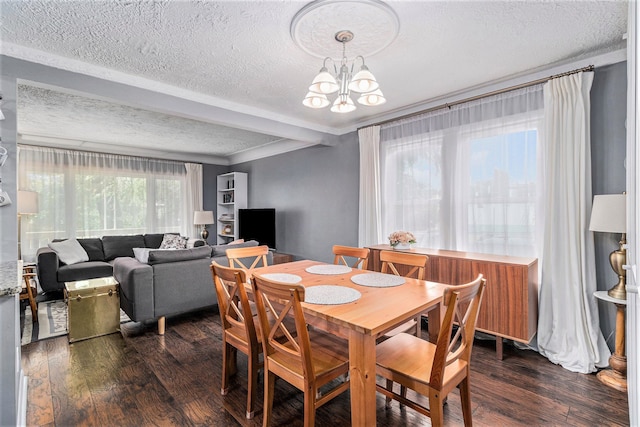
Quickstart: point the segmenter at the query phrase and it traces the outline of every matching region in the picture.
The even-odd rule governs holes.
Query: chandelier
[[[352,61],[350,66],[346,54],[346,43],[354,39],[354,34],[348,29],[335,33],[335,39],[342,44],[343,51],[339,71],[336,62],[328,56],[324,59],[322,68],[313,80],[308,92],[303,101],[303,105],[317,109],[326,107],[332,103],[326,95],[339,92],[331,108],[331,112],[346,113],[356,110],[356,106],[350,96],[352,92],[360,93],[357,102],[366,106],[377,106],[385,103],[386,101],[373,74],[369,70],[365,64],[363,56],[358,56]],[[327,61],[333,62],[334,74],[330,73],[327,68]],[[360,70],[354,75],[354,67],[360,59],[362,63]]]

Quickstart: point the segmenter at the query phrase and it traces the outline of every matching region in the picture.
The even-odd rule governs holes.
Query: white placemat
[[[297,283],[301,282],[302,278],[297,275],[285,273],[269,273],[261,275],[261,276],[270,280],[281,282],[290,283]]]
[[[390,287],[397,286],[401,285],[405,283],[405,278],[398,276],[387,274],[372,272],[374,273],[367,273],[355,275],[351,277],[351,281],[359,285],[371,287]]]
[[[335,285],[317,285],[305,289],[305,302],[313,304],[330,305],[334,305],[350,303],[356,301],[361,297],[361,293],[354,289],[348,287]]]
[[[332,275],[345,274],[351,272],[352,268],[344,265],[337,265],[329,264],[327,265],[317,265],[311,266],[305,269],[306,272],[313,274],[328,275]]]

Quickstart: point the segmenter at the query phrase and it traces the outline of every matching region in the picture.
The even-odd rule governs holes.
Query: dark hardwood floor
[[[221,397],[221,331],[218,314],[210,310],[167,319],[166,336],[157,335],[155,325],[132,323],[122,325],[122,334],[114,334],[69,344],[66,336],[32,343],[21,348],[25,374],[29,377],[27,420],[28,426],[192,426],[260,426],[262,422],[262,389],[259,390],[260,405],[253,420],[244,419],[246,396],[246,357],[238,354],[239,370],[228,395]],[[594,373],[589,375],[573,373],[553,364],[537,353],[506,345],[504,361],[496,360],[493,340],[476,340],[472,362],[472,393],[473,421],[476,426],[623,426],[629,424],[627,395],[600,384]],[[293,427],[302,425],[303,395],[283,381],[277,381],[273,425]],[[384,396],[378,395],[377,426],[429,426],[431,420],[393,402],[391,409],[384,409]],[[350,426],[350,403],[348,391],[317,411],[317,426]],[[458,392],[453,391],[445,408],[445,424],[449,426],[463,425]]]

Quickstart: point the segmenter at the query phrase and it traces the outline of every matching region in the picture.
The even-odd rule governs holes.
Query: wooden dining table
[[[373,287],[356,284],[350,279],[355,275],[369,273],[371,271],[355,269],[342,274],[319,274],[306,272],[307,267],[326,263],[308,260],[287,263],[254,269],[252,274],[283,273],[301,276],[301,284],[308,288],[317,285],[333,285],[349,287],[361,293],[361,297],[353,302],[342,304],[302,304],[307,323],[319,329],[347,339],[349,347],[351,413],[352,426],[376,426],[376,339],[384,333],[422,313],[429,312],[429,335],[431,340],[437,338],[440,322],[441,302],[445,285],[406,277],[403,285],[388,287]]]

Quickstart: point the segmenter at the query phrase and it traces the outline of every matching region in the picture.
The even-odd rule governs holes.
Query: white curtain
[[[359,204],[359,246],[362,247],[379,244],[383,242],[381,229],[380,198],[380,161],[379,156],[380,126],[372,126],[358,130],[359,137],[360,153],[360,181]]]
[[[23,260],[34,260],[36,250],[57,238],[68,238],[99,237],[106,235],[181,232],[193,219],[186,216],[186,172],[184,163],[127,156],[27,146],[19,146],[18,161],[18,180],[20,189],[38,192],[39,209],[37,215],[22,216],[21,241]]]
[[[190,223],[186,223],[183,235],[200,238],[200,226],[193,225],[193,216],[195,211],[203,211],[203,177],[202,164],[185,163],[186,175],[186,197],[187,203],[186,208],[187,214],[187,218],[191,219]]]
[[[541,122],[543,104],[542,85],[537,85],[399,120],[381,126],[380,160],[381,164],[381,221],[384,240],[392,231],[403,230],[413,232],[420,247],[538,257],[536,239],[542,218],[537,206],[542,177],[537,170],[539,143],[538,132]]]
[[[544,239],[538,326],[538,350],[553,362],[575,372],[589,373],[607,365],[610,353],[599,327],[597,304],[593,294],[596,290],[593,237],[589,229],[589,218],[592,202],[590,140],[590,91],[594,73],[579,73],[551,80],[544,85],[545,112],[544,121],[546,186],[545,190],[547,218],[544,235]]]

